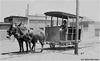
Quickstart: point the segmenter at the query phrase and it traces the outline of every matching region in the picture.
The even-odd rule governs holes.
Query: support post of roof
[[[79,15],[79,0],[76,0],[76,32],[75,45],[75,49],[74,54],[77,55],[78,55],[78,29],[79,31],[78,27]]]
[[[62,17],[62,26],[63,24],[63,15]]]
[[[66,28],[67,29],[66,36],[66,40],[68,40],[68,30],[69,28],[68,27],[69,23],[68,25],[69,20],[68,22],[69,18],[70,17],[67,17],[67,21]]]
[[[57,27],[58,25],[58,16],[57,18]]]
[[[81,37],[83,34],[83,25],[84,24],[80,24],[81,28]],[[80,20],[81,22],[79,23],[82,23],[83,18],[80,18]],[[80,41],[82,41],[82,38],[80,38]]]
[[[45,17],[46,20],[45,21],[45,27],[46,27],[47,15]]]
[[[72,20],[72,23],[70,24],[72,28],[72,32],[71,39],[73,42],[74,38],[73,39],[74,35],[74,17]]]
[[[28,24],[28,31],[29,29],[29,23],[30,25],[29,16],[29,4],[27,4],[27,9],[26,16],[28,19],[27,26]]]
[[[51,27],[53,27],[53,17],[51,15]]]

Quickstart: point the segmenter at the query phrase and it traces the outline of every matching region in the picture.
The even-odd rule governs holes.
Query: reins
[[[24,34],[18,25],[17,27],[20,33],[20,35],[23,35]]]

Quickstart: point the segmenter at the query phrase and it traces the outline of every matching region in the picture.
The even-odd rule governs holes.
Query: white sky
[[[27,4],[27,2],[30,6],[30,14],[34,15],[35,14],[43,14],[44,12],[51,11],[60,11],[70,13],[75,14],[76,10],[76,6],[75,8],[76,3],[74,2],[77,0],[0,0],[0,21],[3,21],[5,17],[14,15],[25,16],[25,11]],[[99,16],[100,10],[100,4],[99,6],[100,2],[99,0],[79,0],[80,3],[78,4],[80,4],[79,9],[80,9],[79,12],[80,15],[83,16],[89,17],[89,18],[94,20],[95,21],[99,21],[100,19],[100,14]]]

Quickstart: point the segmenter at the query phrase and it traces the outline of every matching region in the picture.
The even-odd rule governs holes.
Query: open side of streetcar
[[[76,20],[76,15],[68,13],[56,11],[52,11],[44,13],[46,15],[46,19],[47,21],[47,17],[50,16],[51,18],[51,25],[47,27],[45,27],[46,42],[49,43],[51,48],[53,47],[54,49],[55,45],[74,45],[75,40],[76,36],[76,22],[75,18]],[[81,36],[82,26],[78,26],[79,28],[78,36],[79,34],[78,38],[80,42],[81,39]],[[79,16],[79,19],[82,19],[84,17]],[[60,20],[61,24],[59,26],[59,22]],[[54,24],[54,21],[56,21],[56,24]],[[52,19],[55,17],[57,19]]]

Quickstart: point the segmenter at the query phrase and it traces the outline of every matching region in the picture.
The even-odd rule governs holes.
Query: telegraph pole
[[[28,31],[29,29],[29,23],[30,25],[29,16],[29,4],[27,4],[26,15],[26,16],[28,19],[27,26],[28,24]]]
[[[78,27],[79,15],[79,0],[76,0],[76,34],[75,45],[75,49],[74,54],[77,55],[78,55],[78,35],[79,31],[77,30],[79,30]]]

